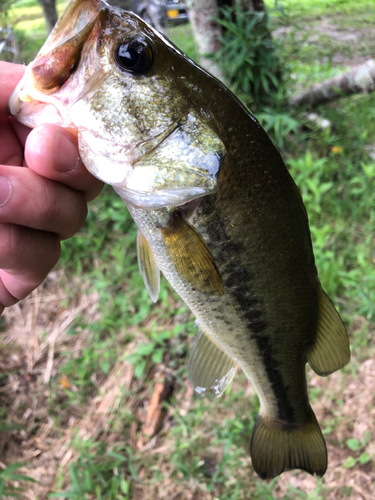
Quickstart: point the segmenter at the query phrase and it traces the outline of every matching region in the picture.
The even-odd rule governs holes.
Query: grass
[[[89,217],[79,234],[64,243],[62,257],[54,275],[22,305],[21,313],[16,307],[8,310],[2,323],[5,338],[1,349],[0,436],[1,459],[0,486],[33,491],[36,498],[107,499],[175,498],[186,500],[344,499],[365,492],[368,499],[375,496],[372,466],[375,459],[372,390],[375,384],[374,339],[375,327],[375,262],[373,229],[375,225],[375,161],[368,155],[375,142],[375,94],[346,98],[321,108],[317,112],[332,123],[324,132],[307,124],[303,111],[273,110],[258,116],[280,148],[291,172],[301,190],[309,215],[317,265],[321,282],[337,305],[349,329],[353,355],[351,365],[327,378],[319,378],[308,371],[310,399],[328,443],[331,467],[323,479],[317,480],[295,471],[267,483],[258,480],[252,471],[248,447],[259,403],[245,376],[240,372],[224,396],[218,401],[194,399],[188,382],[187,355],[195,332],[194,319],[164,279],[161,285],[160,299],[155,305],[150,302],[137,268],[135,244],[136,229],[121,200],[107,187],[90,206]],[[282,59],[292,77],[286,82],[289,94],[340,72],[351,63],[369,55],[375,46],[375,34],[370,29],[374,21],[373,2],[292,0],[283,3],[282,16],[275,19],[275,27],[284,27]],[[14,5],[15,30],[25,61],[31,61],[45,37],[41,11],[34,0],[21,0]],[[149,409],[159,383],[168,394],[161,403],[162,427],[152,438],[144,434],[145,424],[149,422]],[[169,29],[170,38],[194,60],[197,56],[189,25]],[[355,26],[359,43],[329,35],[332,29],[352,34]],[[26,478],[36,478],[40,484],[29,483]]]
[[[358,16],[370,23],[367,14],[374,14],[374,4],[372,0],[363,0],[360,4],[349,0],[308,0],[301,2],[298,0],[265,0],[265,4],[268,9],[278,8],[294,19],[299,19],[303,20],[317,16],[326,16],[327,14],[337,17],[337,15],[352,16]]]

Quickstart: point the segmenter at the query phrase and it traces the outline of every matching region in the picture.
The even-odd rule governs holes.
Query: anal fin
[[[139,269],[144,281],[146,287],[153,302],[157,302],[160,288],[160,271],[157,265],[154,254],[149,244],[146,239],[138,229],[137,238],[137,253]]]
[[[350,361],[350,347],[346,329],[339,315],[328,296],[319,285],[319,314],[316,341],[314,345],[307,355],[307,359],[310,366],[318,375],[325,376],[345,366]]]
[[[226,389],[232,380],[236,372],[236,364],[221,348],[216,345],[202,329],[198,325],[198,331],[196,335],[189,359],[189,377],[191,385],[195,393],[201,396],[209,394],[214,398],[220,397]]]
[[[313,411],[310,409],[310,417],[307,422],[302,424],[278,422],[270,420],[258,414],[253,433],[250,448],[250,453],[254,470],[261,479],[270,479],[286,471],[294,469],[301,469],[313,475],[323,476],[327,467],[327,453],[325,441]]]

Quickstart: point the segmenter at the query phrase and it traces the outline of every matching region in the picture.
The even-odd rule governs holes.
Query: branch
[[[348,72],[329,79],[323,82],[314,85],[302,93],[294,96],[289,100],[290,106],[298,106],[309,105],[313,107],[326,102],[332,101],[343,96],[348,96],[357,93],[371,92],[375,90],[375,61],[372,59],[361,65],[355,66]]]

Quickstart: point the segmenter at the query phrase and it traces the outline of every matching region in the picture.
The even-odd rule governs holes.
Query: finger
[[[43,231],[56,233],[60,239],[65,239],[76,233],[82,225],[87,215],[87,205],[84,195],[59,183],[43,178],[28,168],[4,166],[0,164],[0,223],[12,223]]]
[[[8,103],[10,96],[14,89],[17,84],[22,77],[25,71],[26,67],[21,65],[0,61],[1,88],[0,97],[0,118],[4,118],[9,115],[8,110]]]
[[[30,129],[19,123],[11,116],[7,119],[0,120],[0,164],[19,166],[24,165],[24,144]]]
[[[24,150],[26,141],[31,129],[17,121],[13,116],[9,116],[8,120],[18,140],[18,141],[22,148],[22,152]]]
[[[33,130],[28,137],[26,145],[25,156],[28,167],[40,175],[47,178],[61,183],[85,194],[87,201],[94,199],[101,191],[103,184],[89,173],[80,159],[78,151],[78,141],[76,137],[71,134],[65,129],[56,125],[41,125]]]
[[[25,297],[43,281],[49,272],[59,259],[60,253],[60,244],[56,234],[39,231],[17,225],[7,224],[0,224],[0,314],[1,312],[1,305],[6,307],[14,304],[19,300]]]

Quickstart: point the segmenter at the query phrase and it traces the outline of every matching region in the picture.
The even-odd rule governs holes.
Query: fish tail
[[[250,447],[250,453],[254,469],[261,479],[270,479],[286,471],[294,469],[301,469],[313,475],[323,476],[327,468],[327,452],[326,445],[314,412],[310,409],[310,417],[308,421],[302,424],[293,424],[277,421],[258,415],[253,432]]]

